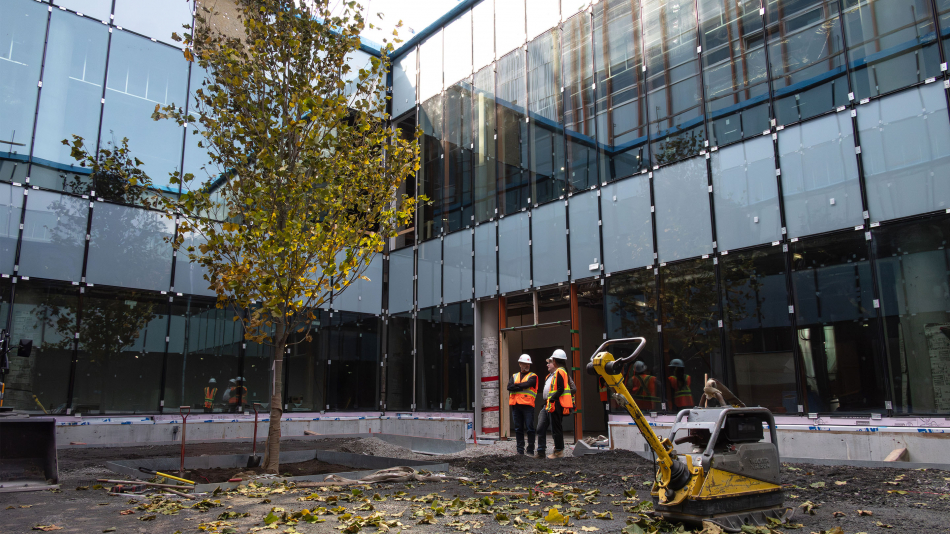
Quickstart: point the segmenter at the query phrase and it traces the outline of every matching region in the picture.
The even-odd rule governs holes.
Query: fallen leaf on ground
[[[889,490],[888,493],[903,495],[909,494],[908,493],[908,492],[903,490]]]
[[[858,515],[861,516],[872,516],[873,514],[873,512],[868,510],[857,510]]]
[[[569,519],[560,513],[560,511],[556,508],[552,507],[547,514],[544,519],[548,523],[554,525],[567,525]]]
[[[844,512],[836,511],[834,512],[833,513],[833,517],[841,517],[845,516],[845,514]]]
[[[48,531],[63,530],[63,527],[58,526],[54,525],[37,525],[33,527],[33,530],[44,531]]]
[[[845,481],[835,481],[835,485],[837,485],[842,486],[847,484],[847,482]]]
[[[147,515],[149,516],[144,516],[137,518],[141,521],[151,521],[156,519],[156,515]]]
[[[585,532],[592,532],[600,530],[598,527],[588,526],[583,526],[582,525],[581,530]]]
[[[882,528],[893,528],[892,525],[886,524],[879,521],[875,522],[875,525]]]
[[[718,525],[709,521],[702,521],[703,530],[698,534],[722,534],[723,532],[722,528]]]
[[[118,512],[121,515],[131,515],[135,513],[134,510],[129,509]]]
[[[825,483],[823,482],[815,482],[808,485],[812,488],[821,488],[825,487]]]
[[[810,501],[806,501],[798,506],[805,512],[811,515],[816,515],[814,509],[820,506],[815,504]]]
[[[596,519],[612,520],[612,512],[608,511],[600,513],[595,511],[593,514]]]
[[[116,527],[110,527],[108,528],[103,530],[102,532],[105,533],[114,532],[117,530]]]

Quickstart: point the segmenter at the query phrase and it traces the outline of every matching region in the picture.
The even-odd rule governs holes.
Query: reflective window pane
[[[476,222],[483,222],[497,215],[496,192],[495,109],[495,82],[494,69],[489,66],[476,73],[474,77],[473,110],[473,172],[474,216]]]
[[[186,104],[187,63],[179,51],[121,31],[114,31],[108,69],[108,77],[101,131],[102,147],[120,143],[123,137],[128,137],[131,154],[144,162],[142,168],[150,177],[156,188],[177,192],[179,187],[168,184],[169,174],[181,168],[182,144],[184,129],[171,120],[154,121],[150,119],[156,105]]]
[[[561,57],[564,103],[564,126],[567,137],[567,166],[566,179],[572,190],[587,189],[597,181],[594,99],[592,90],[593,76],[591,57],[590,17],[586,12],[567,20],[562,28],[561,34],[562,42]]]
[[[389,313],[396,313],[408,311],[413,308],[414,296],[414,252],[412,248],[405,248],[390,253],[388,307]]]
[[[600,251],[599,202],[596,191],[572,196],[569,201],[570,231],[569,237],[570,245],[570,262],[571,279],[575,280],[600,274],[599,266],[602,262]],[[592,264],[596,264],[595,269],[590,268]]]
[[[642,39],[639,2],[628,0],[608,0],[594,5],[594,56],[597,109],[597,139],[602,148],[600,173],[602,182],[616,180],[639,172],[647,164],[647,127],[648,123],[646,95],[647,90],[643,69]],[[582,65],[589,65],[589,55],[584,57]],[[594,180],[590,179],[588,185],[594,185]],[[574,182],[580,188],[582,183]]]
[[[334,314],[328,333],[328,358],[333,364],[327,366],[327,388],[326,401],[328,410],[362,410],[373,409],[377,406],[376,395],[378,388],[377,373],[380,368],[377,362],[379,351],[379,319],[371,316],[344,312],[339,314]]]
[[[698,0],[703,52],[703,62],[707,119],[709,123],[710,143],[715,146],[754,136],[769,128],[768,87],[763,19],[759,12],[760,5],[759,1]]]
[[[175,274],[174,291],[192,295],[217,296],[216,292],[210,288],[210,281],[206,280],[207,269],[199,263],[190,261],[188,247],[192,247],[194,251],[190,253],[201,255],[199,247],[206,242],[205,238],[198,233],[190,232],[184,235],[184,242],[175,257]]]
[[[553,30],[528,43],[527,48],[527,72],[529,123],[530,165],[532,184],[532,201],[535,205],[563,196],[566,187],[564,177],[564,140],[563,136],[560,67],[560,55],[557,30]]]
[[[419,78],[419,99],[424,101],[440,93],[443,88],[443,34],[440,29],[422,43],[419,50],[420,55],[419,66],[420,71]]]
[[[83,297],[82,320],[79,330],[79,350],[74,388],[73,412],[88,414],[129,413],[153,413],[158,411],[161,391],[162,367],[166,342],[169,303],[165,295],[100,288],[87,288]]]
[[[191,34],[192,30],[183,28],[184,25],[191,25],[193,4],[188,1],[170,3],[166,0],[115,0],[115,18],[114,23],[118,26],[155,39],[159,41],[181,47],[181,43],[172,40],[172,34],[176,33],[181,37],[186,31]]]
[[[473,216],[472,164],[473,160],[472,141],[472,87],[470,78],[445,90],[445,118],[447,182],[443,192],[443,202],[446,222],[445,231],[452,232],[472,224]]]
[[[636,337],[645,337],[647,341],[637,360],[645,366],[636,370],[633,364],[624,369],[625,384],[630,392],[636,395],[635,400],[640,410],[660,411],[663,403],[669,404],[664,391],[665,366],[658,348],[656,284],[653,269],[612,275],[607,281],[605,319],[608,339]],[[618,344],[611,347],[611,353],[617,356],[628,354],[638,345],[634,342],[629,345]],[[610,409],[625,413],[625,409],[612,400]]]
[[[112,12],[112,0],[53,0],[53,3],[58,6],[63,6],[78,13],[102,20],[108,21]]]
[[[310,324],[308,330],[295,334],[292,340],[296,341],[285,358],[286,379],[285,384],[285,395],[288,411],[309,412],[324,410],[326,405],[325,395],[327,372],[327,325],[330,324],[329,311],[320,310]],[[309,334],[310,340],[305,339]]]
[[[39,190],[31,192],[27,202],[19,266],[20,275],[76,282],[81,281],[89,200]]]
[[[382,286],[383,258],[381,254],[376,254],[370,261],[361,274],[370,280],[356,279],[339,294],[334,295],[332,305],[333,310],[349,311],[377,315],[381,313]]]
[[[85,187],[75,188],[70,173],[86,173],[70,155],[71,148],[60,143],[65,139],[72,141],[72,135],[81,136],[89,149],[94,151],[98,132],[108,39],[108,28],[102,24],[55,9],[52,14],[48,48],[45,63],[43,85],[39,107],[33,154],[33,168],[31,172],[31,185],[86,194]]]
[[[720,257],[720,286],[726,342],[727,380],[734,394],[748,406],[764,406],[776,414],[798,414],[798,403],[793,342],[795,338],[791,326],[784,254],[781,247],[770,246],[763,249],[733,253]]]
[[[498,0],[495,4],[495,38],[496,58],[500,58],[505,54],[525,44],[527,40],[526,35],[525,14],[525,0]]]
[[[781,240],[781,221],[779,208],[772,138],[760,136],[722,149],[712,153],[713,194],[716,212],[717,242],[719,249],[726,250]]]
[[[494,0],[484,0],[472,6],[473,40],[473,63],[476,70],[486,66],[493,62],[495,58],[494,47],[495,38],[494,29]]]
[[[937,14],[941,38],[943,45],[945,58],[946,57],[950,56],[950,0],[936,0]]]
[[[712,238],[708,189],[705,160],[699,158],[686,161],[654,173],[653,183],[656,206],[657,244],[660,263],[712,253]]]
[[[419,207],[422,223],[420,234],[422,239],[430,239],[442,233],[444,226],[443,199],[444,153],[442,140],[443,136],[442,119],[442,99],[441,95],[425,101],[420,108],[419,126],[422,130],[423,135],[420,141],[421,154],[420,159],[421,168],[417,176],[420,192],[430,200]]]
[[[496,261],[496,228],[494,224],[479,225],[475,230],[474,242],[475,252],[474,262],[475,278],[475,298],[496,295],[498,282],[498,273]]]
[[[0,274],[14,274],[13,269],[16,257],[16,247],[19,234],[19,226],[22,214],[23,192],[22,188],[0,183]]]
[[[444,78],[446,85],[452,84],[464,78],[469,78],[473,72],[472,65],[472,49],[473,45],[472,34],[472,20],[471,11],[466,11],[453,20],[445,28],[444,73]]]
[[[466,230],[447,235],[444,241],[444,263],[443,270],[444,302],[449,303],[472,299],[472,282],[473,278],[472,267],[473,263],[472,246],[473,232]]]
[[[393,85],[392,108],[392,116],[397,117],[414,108],[416,103],[416,87],[417,83],[416,78],[416,63],[417,57],[415,49],[413,49],[395,61],[393,67]]]
[[[443,343],[442,321],[440,308],[434,307],[419,310],[416,321],[417,335],[417,358],[415,388],[415,401],[417,410],[426,411],[442,410],[443,406],[443,389],[446,379],[444,372],[444,364],[442,355]]]
[[[385,409],[390,410],[409,410],[413,402],[412,392],[413,382],[413,320],[411,314],[406,313],[390,316],[387,329],[388,341],[386,364],[386,402]]]
[[[861,2],[851,0],[845,2],[844,21],[850,61],[852,62],[852,82],[856,100],[893,91],[940,74],[940,63],[930,2],[925,0],[869,0]]]
[[[938,83],[916,88],[872,102],[858,109],[858,124],[870,216],[873,222],[944,209],[950,206],[950,185],[945,178],[950,170],[950,123],[948,119],[945,93]]]
[[[209,146],[209,142],[202,134],[205,130],[200,120],[187,124],[183,164],[183,172],[193,174],[196,181],[182,187],[186,190],[191,190],[201,186],[210,179],[217,179],[221,174],[221,170],[211,162]],[[197,93],[200,89],[204,95],[208,94],[207,84],[211,83],[207,72],[196,64],[192,64],[190,75],[188,113],[198,118],[199,114],[197,110]]]
[[[36,109],[36,104],[48,14],[48,6],[28,0],[17,0],[4,5],[4,15],[0,20],[0,157],[23,161],[29,155]],[[4,167],[0,171],[0,180],[11,180],[12,171]]]
[[[848,114],[841,113],[814,119],[786,129],[778,134],[778,141],[787,232],[790,237],[797,237],[860,225],[863,221],[863,211],[851,119]]]
[[[443,329],[445,372],[445,396],[442,407],[446,411],[474,411],[474,307],[466,302],[445,307],[443,315]]]
[[[439,239],[420,244],[418,251],[418,304],[420,308],[437,305],[442,302],[442,243]]]
[[[530,204],[530,185],[527,154],[528,142],[525,108],[525,55],[520,49],[498,60],[496,71],[497,81],[496,99],[498,136],[497,145],[499,164],[499,173],[498,180],[501,187],[500,214],[507,214],[519,211]]]
[[[174,233],[173,222],[167,219],[164,213],[105,203],[97,203],[93,213],[87,267],[86,279],[88,283],[161,291],[168,290],[171,271],[172,245],[164,240]]]
[[[499,285],[501,293],[526,289],[531,286],[530,265],[529,226],[530,220],[526,212],[506,217],[499,222]]]
[[[552,2],[549,0],[525,0],[527,39],[530,41],[548,30],[557,26],[561,20],[558,2]]]
[[[647,4],[641,15],[644,35],[644,45],[647,73],[648,104],[652,152],[655,164],[671,163],[698,153],[704,142],[702,90],[696,36],[696,8],[693,0],[659,0]]]
[[[834,0],[821,0],[813,2],[803,2],[799,0],[769,0],[767,8],[769,61],[774,94],[775,115],[778,124],[786,124],[803,120],[848,103],[848,82],[846,78],[845,61],[840,22],[838,18],[838,2]]]
[[[791,244],[793,296],[798,329],[797,336],[802,362],[806,393],[805,410],[813,413],[882,411],[884,404],[883,372],[879,368],[880,352],[873,300],[873,284],[864,233],[859,231],[846,232],[813,239],[803,239]]]
[[[646,174],[629,178],[602,188],[601,206],[603,221],[604,259],[604,269],[608,273],[654,264],[652,222],[650,213],[650,181]]]
[[[554,202],[532,210],[532,243],[531,252],[533,256],[533,286],[543,286],[568,280],[566,220],[566,208],[562,202]]]

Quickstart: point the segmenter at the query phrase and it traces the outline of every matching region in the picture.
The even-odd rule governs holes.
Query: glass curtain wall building
[[[580,319],[567,318],[589,340],[643,335],[649,341],[643,360],[656,385],[654,412],[669,413],[684,405],[683,387],[697,401],[705,374],[720,378],[747,403],[788,415],[816,413],[911,415],[950,414],[950,274],[950,115],[946,61],[950,48],[950,6],[923,0],[772,0],[761,2],[714,0],[466,0],[394,53],[390,89],[392,124],[406,135],[421,128],[422,166],[405,190],[426,195],[414,222],[369,265],[365,279],[336,297],[311,325],[311,339],[289,349],[284,403],[287,411],[362,411],[475,412],[479,404],[487,328],[480,317],[484,308],[513,309],[516,296],[558,294],[557,303],[580,305]],[[167,37],[194,17],[188,3],[171,10],[159,0],[8,0],[0,9],[0,322],[36,347],[30,360],[11,359],[6,401],[21,409],[59,413],[161,413],[163,406],[202,405],[208,387],[214,391],[213,412],[240,409],[222,398],[230,379],[244,379],[249,403],[269,399],[269,352],[245,342],[229,318],[242,310],[217,310],[199,268],[176,256],[163,238],[176,232],[176,225],[87,179],[58,141],[77,134],[103,148],[125,136],[159,187],[176,194],[161,178],[172,170],[199,173],[205,159],[185,129],[148,118],[156,103],[184,105],[203,77]],[[562,320],[552,303],[541,313]]]

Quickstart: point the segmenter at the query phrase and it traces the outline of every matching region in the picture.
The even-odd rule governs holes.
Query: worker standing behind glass
[[[672,399],[672,405],[676,411],[686,408],[691,408],[695,405],[691,390],[691,377],[686,374],[684,364],[682,360],[678,358],[671,360],[669,366],[671,373],[668,377]]]
[[[520,372],[510,377],[508,385],[510,408],[514,422],[516,441],[517,455],[525,454],[525,433],[527,432],[528,439],[527,444],[527,455],[533,455],[535,442],[534,410],[538,387],[538,376],[530,371],[532,361],[530,355],[522,354],[518,361]]]
[[[214,402],[217,391],[216,381],[215,378],[210,378],[208,384],[204,389],[204,398],[203,407],[205,413],[211,413],[213,409]]]
[[[634,373],[628,381],[628,389],[632,397],[642,412],[653,412],[658,410],[660,402],[657,392],[658,388],[658,381],[656,377],[647,373],[647,367],[645,363],[641,361],[636,361],[633,367]]]

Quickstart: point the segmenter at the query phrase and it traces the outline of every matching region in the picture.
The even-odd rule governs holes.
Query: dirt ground
[[[235,477],[239,478],[250,473],[261,475],[266,473],[263,467],[245,468],[213,468],[186,470],[184,478],[201,483],[213,483],[226,482]],[[352,467],[328,463],[315,459],[307,461],[279,465],[279,474],[286,476],[300,476],[346,472],[353,471]]]
[[[57,492],[0,493],[0,532],[27,533],[39,526],[57,525],[64,532],[200,532],[245,533],[274,529],[282,533],[394,532],[437,533],[457,531],[500,532],[621,532],[632,534],[659,532],[691,532],[651,518],[648,489],[652,478],[652,463],[629,451],[613,451],[585,457],[544,460],[512,455],[512,442],[474,448],[449,458],[451,476],[467,477],[470,481],[419,482],[311,489],[262,484],[209,496],[197,502],[163,497],[148,499],[108,495],[105,489],[76,490],[77,480],[114,475],[102,468],[103,460],[114,458],[173,456],[159,446],[115,449],[76,449],[60,451],[62,489]],[[772,529],[772,533],[876,534],[950,532],[950,471],[888,468],[829,467],[801,464],[782,466],[787,505],[795,507],[792,524]],[[286,450],[304,447],[373,453],[377,439],[358,440],[285,441]],[[246,452],[248,444],[240,444],[240,451],[216,445],[215,454]],[[561,519],[549,512],[556,506]],[[417,457],[403,448],[406,457]]]

